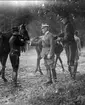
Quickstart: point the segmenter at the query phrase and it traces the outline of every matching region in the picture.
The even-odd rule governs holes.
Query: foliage
[[[36,36],[38,32],[38,35],[42,33],[39,32],[41,31],[35,30],[39,28],[40,29],[41,24],[44,22],[44,23],[48,23],[50,26],[50,31],[55,34],[58,35],[56,34],[60,33],[61,29],[62,29],[62,25],[60,20],[58,16],[64,15],[66,14],[72,17],[74,20],[75,25],[76,29],[80,31],[80,34],[80,35],[85,32],[81,32],[82,31],[84,30],[85,26],[85,1],[83,0],[50,0],[52,1],[47,1],[47,3],[40,5],[42,6],[29,8],[28,7],[24,8],[26,7],[13,8],[9,9],[11,8],[6,8],[6,7],[2,9],[0,9],[0,30],[5,31],[9,30],[15,25],[19,25],[23,23],[30,25],[31,21],[32,23],[30,27],[34,28],[31,30],[33,31],[34,29],[34,34],[36,31]],[[81,36],[79,37],[83,39],[84,39],[84,35],[83,35]]]

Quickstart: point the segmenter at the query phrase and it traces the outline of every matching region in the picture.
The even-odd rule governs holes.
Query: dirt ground
[[[44,75],[41,76],[38,71],[36,74],[34,73],[36,66],[36,61],[37,55],[35,49],[32,49],[26,52],[21,54],[20,61],[20,66],[18,76],[18,87],[14,87],[12,81],[12,68],[9,59],[7,61],[6,73],[6,77],[8,80],[8,82],[6,83],[4,83],[0,76],[0,105],[77,105],[77,102],[79,103],[80,102],[78,105],[85,105],[84,100],[83,102],[79,101],[80,99],[85,100],[85,80],[85,60],[85,49],[82,49],[82,51],[79,62],[77,77],[76,81],[72,81],[70,78],[69,73],[67,69],[67,62],[65,54],[65,52],[64,51],[61,55],[61,59],[62,58],[65,70],[65,73],[62,72],[62,69],[60,64],[58,60],[58,63],[56,69],[58,81],[56,84],[51,84],[53,85],[46,86],[45,83],[47,81],[47,77],[45,68],[43,62],[43,60],[41,60],[41,67],[44,74]],[[1,65],[0,67],[1,69]]]

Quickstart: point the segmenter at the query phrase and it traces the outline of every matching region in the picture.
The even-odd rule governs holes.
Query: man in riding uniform
[[[23,36],[20,36],[18,27],[13,27],[12,32],[13,32],[12,36],[9,41],[10,46],[11,54],[14,53],[12,54],[17,53],[19,56],[20,54],[20,45],[21,43],[24,44],[24,40],[23,39],[19,40],[20,39],[18,38]]]
[[[68,15],[61,17],[61,21],[64,25],[64,35],[65,33],[64,38],[64,43],[67,43],[74,42],[74,30],[75,32],[73,25],[70,21],[70,19]]]
[[[10,60],[13,68],[13,72],[12,76],[15,83],[17,82],[17,78],[19,65],[19,61],[20,51],[20,46],[23,46],[24,44],[24,40],[20,34],[19,35],[19,31],[18,27],[13,27],[12,32],[12,36],[9,41],[10,49]]]
[[[68,47],[69,47],[69,45],[72,45],[72,43],[75,43],[75,39],[74,39],[74,32],[76,31],[74,30],[73,24],[72,24],[72,21],[70,21],[70,18],[68,13],[64,13],[63,16],[61,16],[61,21],[63,24],[64,25],[64,38],[63,38],[64,47],[65,47],[66,54],[68,56],[67,58],[68,58],[67,60],[67,63],[69,64],[69,57],[70,55],[68,55],[69,53],[68,53],[69,48]],[[72,59],[71,60],[72,63],[74,61],[74,58],[73,57],[71,57]],[[72,56],[72,54],[71,55]],[[72,47],[72,46],[71,46]],[[73,49],[73,48],[72,49]]]
[[[81,56],[81,43],[80,39],[78,35],[79,35],[79,32],[77,31],[75,31],[74,36],[75,40],[77,44],[77,58],[76,58],[78,61],[80,54]]]
[[[53,34],[49,32],[48,27],[49,29],[49,25],[45,24],[42,24],[41,28],[42,30],[43,35],[42,42],[42,48],[41,57],[44,58],[45,67],[46,67],[48,74],[48,79],[49,79],[47,83],[49,84],[50,83],[56,82],[57,77],[56,76],[56,72],[54,66],[55,68],[54,63],[54,45]],[[53,80],[52,82],[52,78],[53,76]]]

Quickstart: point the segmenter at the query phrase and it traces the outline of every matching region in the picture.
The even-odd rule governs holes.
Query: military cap
[[[50,26],[47,24],[43,24],[42,23],[41,28],[48,27]]]

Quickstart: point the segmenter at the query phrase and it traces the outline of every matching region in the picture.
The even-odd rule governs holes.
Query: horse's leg
[[[37,63],[35,72],[37,72],[39,69],[40,74],[43,75],[42,70],[41,72],[40,63],[41,57],[39,56],[37,56]]]
[[[40,57],[39,61],[39,65],[38,68],[41,75],[43,75],[40,65],[40,63],[41,57]]]
[[[54,66],[55,69],[56,67],[57,61],[59,57],[56,53],[56,58]]]
[[[2,70],[1,68],[2,79],[5,81],[3,82],[7,82],[7,79],[5,77],[5,71],[6,63],[8,55],[7,53],[6,55],[2,56],[1,58]]]
[[[63,70],[63,73],[65,71],[62,61],[61,57],[59,55],[59,58],[58,58],[61,64],[61,66]]]
[[[40,63],[38,55],[37,57],[37,61],[35,73],[38,71],[39,61]]]
[[[40,47],[41,43],[40,45],[35,47],[36,48],[37,56],[37,61],[36,68],[35,72],[39,71],[42,76],[43,74],[40,67],[40,60],[42,59],[41,56],[41,52],[42,50],[41,45]]]

